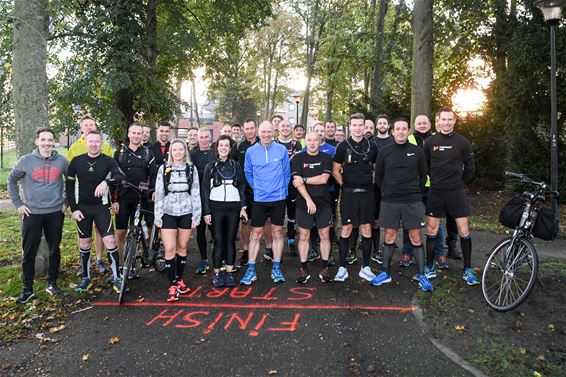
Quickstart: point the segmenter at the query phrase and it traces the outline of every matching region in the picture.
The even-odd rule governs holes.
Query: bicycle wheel
[[[490,255],[486,263],[482,276],[482,290],[484,298],[490,307],[501,312],[509,311],[520,305],[527,297],[533,288],[538,272],[538,256],[535,247],[528,239],[521,237],[513,243],[511,238],[507,238],[496,245]]]
[[[126,238],[125,247],[124,263],[122,267],[121,284],[119,296],[119,304],[122,304],[126,290],[129,275],[132,267],[135,262],[136,253],[137,249],[137,240],[131,232]]]

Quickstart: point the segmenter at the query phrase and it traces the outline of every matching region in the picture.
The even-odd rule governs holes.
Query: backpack
[[[193,177],[194,165],[189,163],[186,163],[185,173],[186,175],[187,180],[188,188],[187,192],[190,194],[193,181]],[[165,196],[168,195],[169,191],[168,187],[170,182],[172,169],[169,171],[167,171],[168,167],[164,165],[163,173],[163,177],[164,187]]]

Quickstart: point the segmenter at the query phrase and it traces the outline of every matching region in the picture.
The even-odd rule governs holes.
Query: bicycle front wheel
[[[528,239],[521,237],[514,242],[509,238],[502,241],[495,246],[488,259],[484,268],[482,276],[482,289],[483,295],[488,305],[497,311],[503,312],[512,310],[518,306],[526,299],[533,288],[538,272],[538,256],[535,247]]]
[[[135,262],[136,253],[138,244],[137,239],[130,234],[128,234],[125,244],[125,248],[124,263],[122,267],[121,285],[119,295],[119,304],[123,303],[125,292],[126,294],[126,287],[128,282],[128,278],[131,270]]]

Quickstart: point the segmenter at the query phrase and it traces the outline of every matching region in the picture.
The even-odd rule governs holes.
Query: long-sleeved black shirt
[[[423,150],[417,146],[407,142],[403,144],[394,143],[388,146],[382,148],[379,152],[376,164],[376,183],[380,188],[382,200],[386,202],[407,203],[422,202],[422,196],[427,178],[427,167]]]
[[[114,159],[106,155],[102,154],[96,157],[90,157],[87,153],[74,158],[69,165],[66,184],[66,194],[69,205],[72,211],[78,210],[78,204],[88,205],[108,204],[108,198],[104,195],[101,197],[95,197],[94,193],[96,188],[101,182],[106,180],[109,185],[121,182],[126,178]],[[75,185],[78,181],[78,203],[75,197]]]
[[[424,145],[424,150],[431,181],[431,188],[442,190],[454,190],[463,188],[463,186],[471,181],[475,172],[475,167],[474,154],[470,142],[463,136],[455,132],[448,134],[442,134],[440,132],[427,138]]]
[[[150,188],[155,187],[155,181],[158,167],[155,162],[155,158],[153,152],[144,146],[140,146],[134,151],[123,144],[120,149],[116,150],[114,154],[114,158],[125,175],[128,182],[136,186],[143,182],[148,183]],[[126,197],[137,199],[138,193],[133,188],[121,187],[117,192],[113,192],[113,202]]]

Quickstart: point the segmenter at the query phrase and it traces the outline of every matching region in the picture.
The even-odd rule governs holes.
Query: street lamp
[[[566,0],[536,0],[534,4],[541,10],[544,16],[545,20],[550,26],[551,69],[551,182],[552,190],[557,191],[558,187],[558,165],[557,142],[557,114],[556,73],[556,47],[555,43],[556,31],[556,27],[562,17],[562,12],[566,5]],[[552,209],[556,214],[558,209],[557,198],[552,201]]]
[[[259,125],[261,113],[258,109],[258,111],[256,111],[257,121],[258,125]]]
[[[299,119],[299,105],[301,97],[299,94],[296,94],[292,96],[293,100],[296,104],[296,123],[294,124],[300,124]]]

